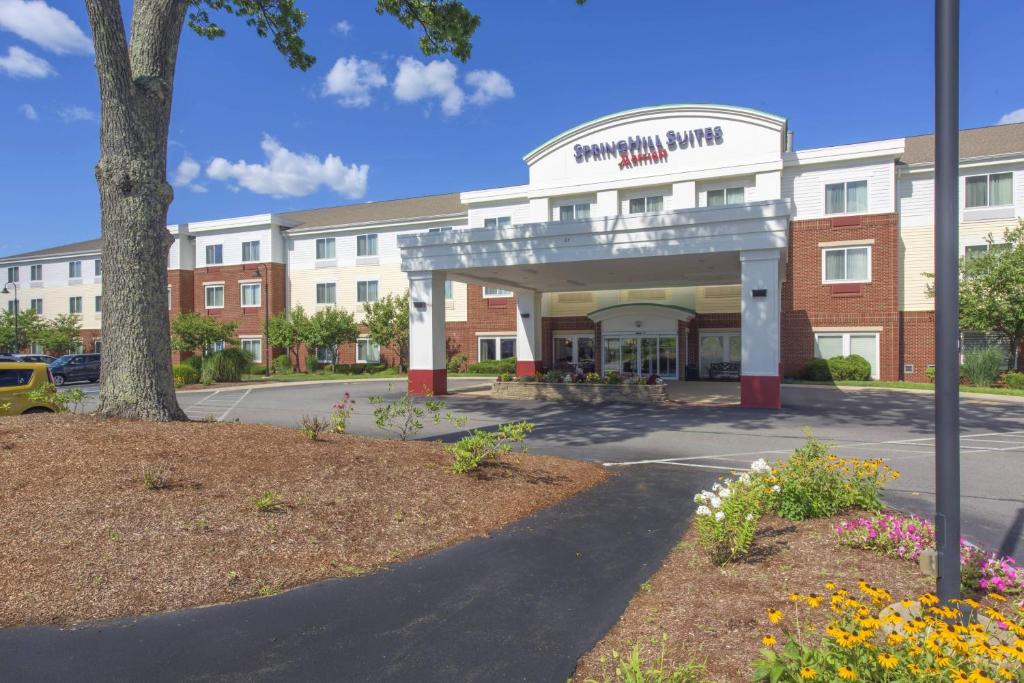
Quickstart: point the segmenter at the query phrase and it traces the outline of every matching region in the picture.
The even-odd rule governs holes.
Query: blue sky
[[[594,0],[580,8],[572,0],[466,1],[483,18],[470,63],[418,53],[418,34],[374,13],[372,0],[299,0],[310,17],[304,35],[318,63],[307,73],[291,70],[269,41],[259,39],[232,17],[222,17],[228,36],[213,43],[186,33],[180,48],[167,174],[177,183],[170,223],[522,183],[527,179],[522,155],[560,131],[599,116],[638,106],[676,102],[713,102],[757,108],[788,117],[798,149],[928,132],[932,129],[932,2],[696,2]],[[4,215],[0,255],[99,236],[98,203],[92,169],[98,155],[98,97],[83,3],[73,0],[0,0],[0,200]],[[1024,55],[1018,49],[1024,6],[1019,0],[971,0],[962,4],[961,127],[990,126],[1009,114],[1024,121]]]

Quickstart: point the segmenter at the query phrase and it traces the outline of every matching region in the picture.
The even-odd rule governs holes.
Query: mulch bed
[[[323,442],[310,442],[295,429],[224,423],[153,423],[67,415],[7,417],[0,421],[0,626],[46,623],[66,624],[81,620],[139,614],[250,598],[330,577],[359,574],[478,536],[602,482],[606,475],[600,465],[536,455],[509,456],[471,475],[455,475],[449,469],[451,458],[439,443],[390,441],[348,436],[327,436]],[[257,512],[253,500],[269,490],[283,501],[278,512]],[[164,478],[166,487],[147,491],[142,482],[146,471]]]
[[[592,650],[580,658],[573,681],[582,681],[592,677],[602,681],[607,668],[598,661],[602,655],[609,659],[613,649],[626,653],[639,642],[651,658],[661,650],[663,634],[668,636],[665,662],[684,663],[690,661],[706,663],[708,677],[719,682],[752,681],[752,662],[760,655],[762,635],[779,631],[767,625],[766,612],[770,607],[789,612],[793,608],[785,596],[794,593],[828,595],[822,584],[830,580],[856,593],[859,578],[887,589],[897,597],[915,597],[934,588],[934,581],[919,573],[916,564],[841,545],[831,530],[846,517],[798,522],[767,516],[759,530],[750,556],[745,561],[719,568],[708,561],[697,543],[695,528],[691,526],[676,549],[669,554],[660,570],[638,591],[616,625]],[[824,620],[829,611],[802,611]]]

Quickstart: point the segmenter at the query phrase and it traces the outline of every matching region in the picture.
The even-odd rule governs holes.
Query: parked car
[[[43,354],[14,354],[14,358],[16,361],[33,363],[44,363],[48,365],[54,362],[58,358]]]
[[[5,362],[0,361],[0,415],[14,415],[49,412],[55,412],[55,406],[45,401],[37,401],[30,398],[29,393],[51,383],[48,367],[45,363]]]
[[[69,354],[57,358],[50,366],[54,384],[60,386],[66,383],[79,381],[92,382],[98,381],[100,374],[100,354]]]

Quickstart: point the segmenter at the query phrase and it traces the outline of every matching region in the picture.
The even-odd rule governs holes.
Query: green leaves
[[[211,40],[226,35],[225,29],[211,19],[210,10],[223,12],[239,17],[261,37],[271,36],[276,48],[287,60],[290,66],[304,71],[309,69],[317,59],[305,50],[305,42],[299,34],[306,23],[307,15],[296,7],[294,0],[192,0],[187,20],[190,28],[196,33]]]
[[[501,424],[496,431],[475,430],[469,435],[446,448],[453,457],[452,471],[456,473],[465,473],[479,468],[481,464],[511,452],[515,444],[522,443],[527,435],[536,427],[532,424],[524,420],[520,422]]]
[[[404,26],[411,29],[419,25],[424,32],[420,40],[420,48],[425,55],[450,53],[463,62],[469,59],[472,49],[471,37],[480,23],[480,17],[472,13],[458,0],[378,0],[376,10],[379,15],[388,14],[394,17]]]
[[[235,343],[234,334],[237,324],[233,322],[221,322],[212,317],[193,312],[182,312],[171,322],[172,348],[181,352],[193,352],[198,350],[202,355],[206,355],[213,345],[221,342],[228,343]]]
[[[321,347],[330,349],[332,357],[332,363],[337,363],[337,347],[344,343],[353,343],[358,339],[359,331],[352,314],[346,311],[331,307],[319,310],[312,316],[297,324],[298,332],[302,341],[311,349]]]
[[[389,294],[373,302],[364,302],[364,323],[367,327],[370,338],[381,347],[389,348],[399,359],[400,369],[405,370],[408,364],[409,334],[409,295],[407,291],[400,296]]]

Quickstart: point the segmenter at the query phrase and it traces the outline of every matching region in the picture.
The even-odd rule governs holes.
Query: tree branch
[[[119,0],[85,0],[94,42],[96,65],[102,109],[101,121],[103,128],[127,130],[131,128],[131,117],[130,104],[132,88],[132,78],[129,68],[128,49]]]

